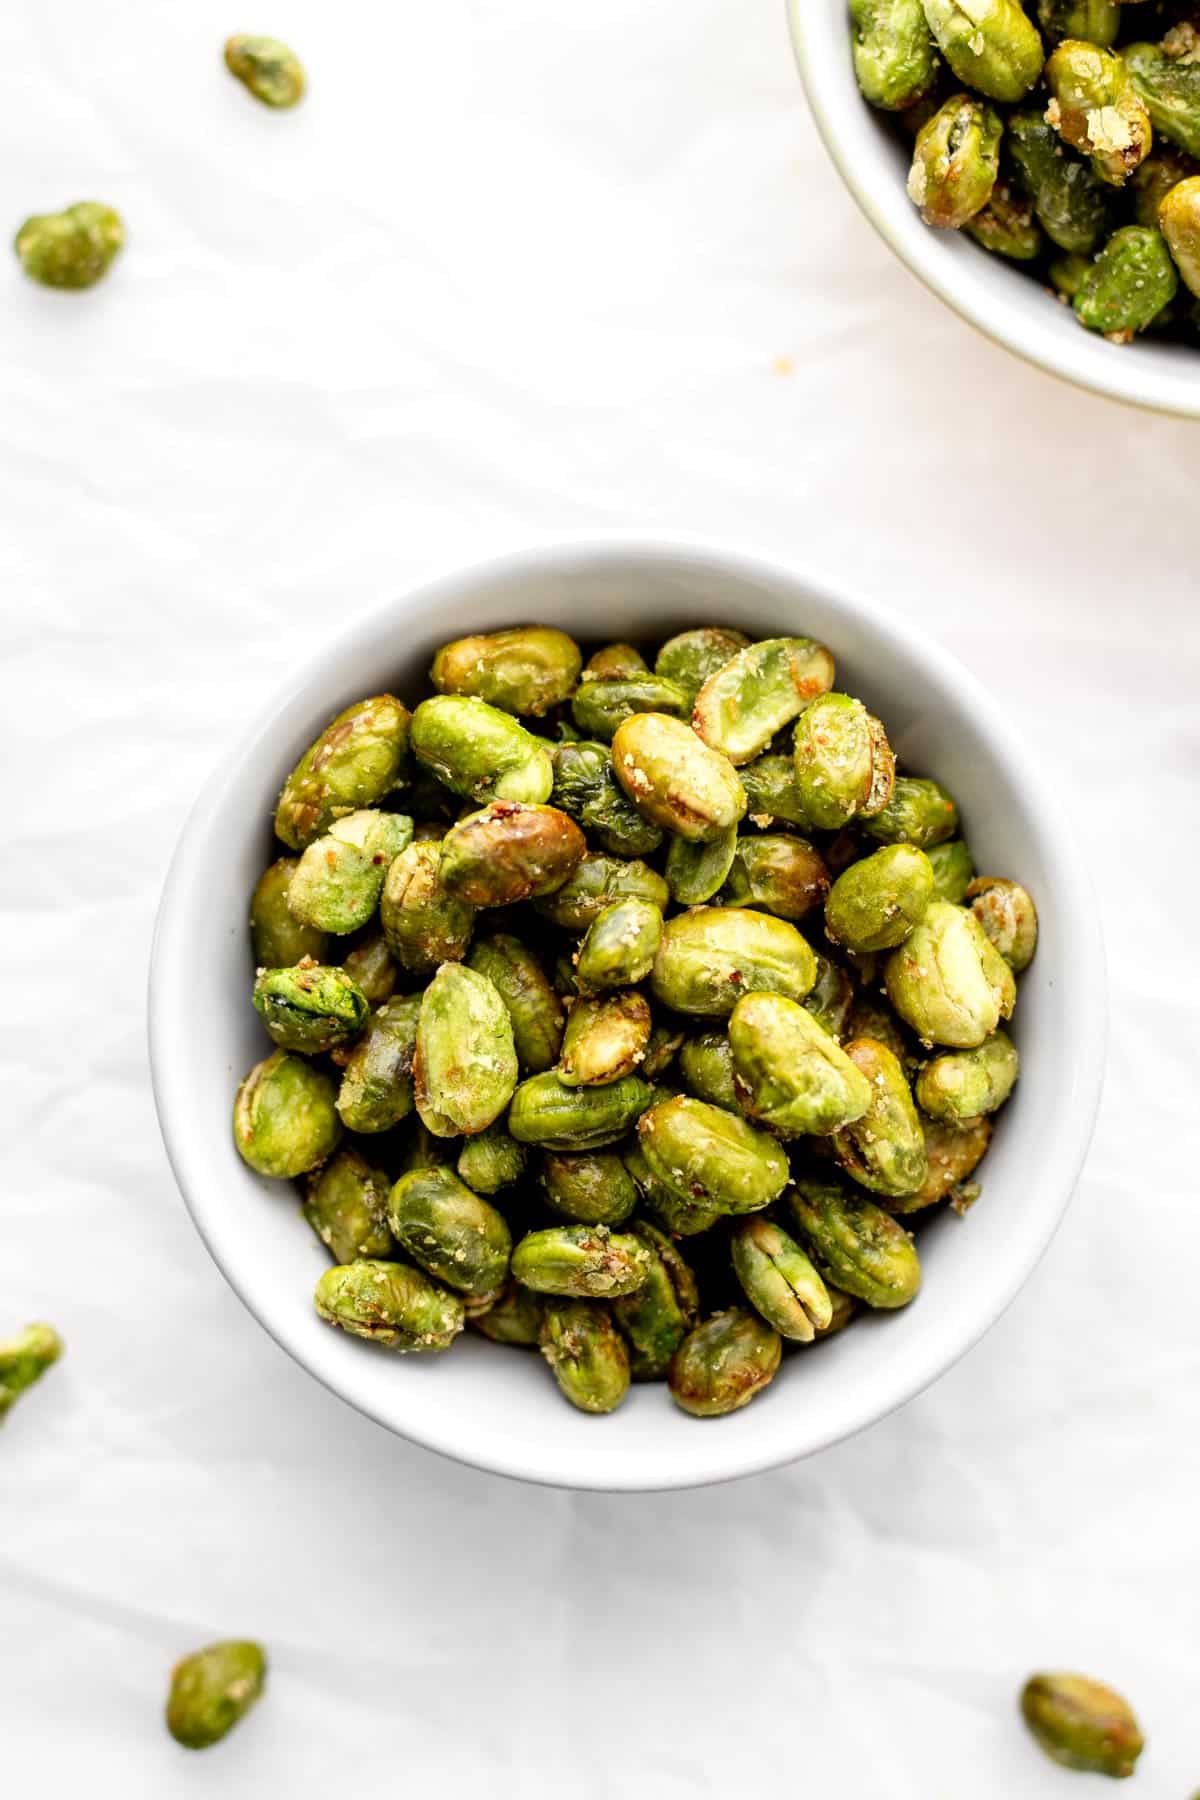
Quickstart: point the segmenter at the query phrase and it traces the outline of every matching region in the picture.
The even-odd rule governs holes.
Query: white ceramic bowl
[[[846,0],[787,0],[792,38],[809,103],[824,142],[848,189],[882,237],[917,276],[967,321],[1033,364],[1094,392],[1158,411],[1200,417],[1200,348],[1142,340],[1120,347],[1081,327],[1070,309],[1059,304],[1036,280],[974,244],[962,233],[926,228],[905,192],[909,156],[893,122],[867,105],[858,89],[852,65]]]
[[[759,1471],[819,1450],[880,1418],[939,1376],[996,1320],[1029,1275],[1063,1216],[1089,1140],[1103,1070],[1105,1019],[1103,952],[1088,884],[1047,780],[995,701],[952,659],[893,615],[777,565],[695,546],[612,542],[532,551],[450,574],[348,623],[265,704],[253,728],[212,776],[187,822],[165,886],[152,957],[149,1034],[156,1101],[170,1159],[197,1228],[232,1286],[276,1340],[333,1391],[400,1435],[487,1470],[572,1487],[637,1490],[701,1484]],[[269,820],[284,775],[331,715],[358,697],[389,687],[413,703],[425,692],[432,650],[449,636],[529,620],[560,626],[584,640],[657,639],[700,622],[731,624],[757,636],[811,632],[834,649],[842,681],[881,714],[909,767],[936,772],[958,796],[979,867],[1019,878],[1035,893],[1042,918],[1039,953],[1022,982],[1015,1024],[1024,1074],[983,1168],[984,1195],[967,1219],[937,1218],[922,1233],[925,1291],[906,1312],[866,1319],[816,1351],[791,1357],[768,1393],[726,1420],[695,1421],[674,1408],[662,1387],[636,1388],[615,1415],[583,1417],[560,1400],[542,1360],[467,1336],[446,1357],[393,1357],[319,1323],[310,1296],[327,1257],[300,1218],[292,1186],[258,1179],[237,1157],[230,1132],[236,1082],[269,1048],[248,1001],[253,969],[246,928],[248,894],[273,852]]]

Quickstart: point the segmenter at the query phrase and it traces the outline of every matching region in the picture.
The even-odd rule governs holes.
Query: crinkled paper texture
[[[204,1],[38,0],[0,18],[6,220],[92,196],[125,213],[129,247],[102,289],[64,297],[0,276],[0,751],[4,776],[1,1313],[9,1324],[48,1315],[68,1338],[68,1358],[9,1418],[0,1443],[0,1784],[11,1793],[186,1796],[215,1779],[225,1800],[320,1800],[345,1792],[676,1800],[783,1792],[867,1800],[1052,1800],[1071,1783],[1030,1749],[1014,1716],[1017,1687],[1033,1665],[1084,1667],[1133,1695],[1151,1736],[1139,1793],[1181,1797],[1199,1783],[1196,1515],[1200,1481],[1200,1373],[1196,1297],[1197,717],[1196,430],[1073,393],[976,337],[902,271],[845,195],[804,112],[778,0],[347,6],[280,0],[259,19]],[[142,1006],[153,911],[178,829],[207,770],[282,671],[350,613],[445,565],[530,539],[614,527],[701,532],[822,566],[934,633],[1004,697],[1069,806],[1094,869],[1112,962],[1112,1062],[1097,1136],[1073,1212],[1041,1268],[1000,1326],[936,1388],[866,1435],[805,1465],[719,1490],[627,1499],[539,1491],[480,1476],[390,1438],[315,1385],[271,1344],[210,1264],[173,1186],[151,1108]],[[273,1658],[268,1699],[201,1772],[161,1729],[167,1667],[180,1652],[232,1632],[261,1635]],[[220,68],[223,36],[242,28],[279,32],[309,65],[311,96],[294,115],[258,110]]]

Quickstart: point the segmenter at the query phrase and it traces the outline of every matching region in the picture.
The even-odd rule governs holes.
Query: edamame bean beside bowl
[[[482,1391],[518,1383],[527,1442],[506,1448],[520,1471],[576,1480],[537,1446],[562,1434],[576,1468],[585,1430],[588,1484],[643,1485],[647,1430],[670,1433],[679,1451],[651,1473],[654,1486],[747,1467],[746,1420],[824,1393],[888,1384],[894,1356],[977,1305],[953,1274],[959,1242],[988,1222],[993,1154],[1004,1194],[1006,1149],[1027,1107],[1025,991],[1037,1013],[1043,948],[1029,958],[1045,869],[969,858],[976,772],[959,816],[950,768],[910,752],[911,718],[892,724],[862,664],[863,626],[814,596],[815,631],[770,632],[761,601],[728,570],[728,613],[662,604],[662,570],[651,557],[609,643],[563,629],[537,580],[474,613],[484,630],[443,649],[425,620],[421,663],[357,699],[332,682],[322,718],[306,683],[309,728],[260,801],[281,836],[243,823],[256,950],[227,957],[244,1080],[234,1115],[243,1209],[232,1275],[262,1312],[261,1277],[281,1309],[270,1322],[304,1361],[402,1430],[491,1466],[507,1466],[498,1449],[453,1438],[464,1378]],[[183,1164],[159,1051],[169,894],[156,959],[155,1075],[172,1153]],[[575,578],[607,588],[608,557],[576,565]],[[721,1433],[741,1439],[730,1458],[691,1447]],[[757,1463],[796,1453],[796,1438],[750,1452]],[[227,1268],[230,1244],[211,1218],[200,1220]],[[281,1259],[305,1272],[283,1300]],[[631,629],[634,612],[657,619],[654,636]],[[616,1437],[610,1478],[596,1437]],[[990,808],[978,812],[983,844],[996,835]]]

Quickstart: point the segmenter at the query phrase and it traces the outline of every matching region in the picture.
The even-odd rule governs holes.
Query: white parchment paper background
[[[3,770],[0,1307],[5,1325],[46,1314],[68,1337],[69,1358],[10,1419],[0,1451],[0,1786],[10,1793],[321,1798],[346,1792],[662,1798],[787,1792],[879,1800],[1049,1800],[1072,1785],[1031,1751],[1013,1717],[1014,1691],[1033,1664],[1090,1668],[1134,1695],[1151,1735],[1138,1792],[1181,1800],[1200,1782],[1197,1000],[1198,816],[1197,427],[1152,419],[1073,393],[975,337],[900,270],[845,196],[804,113],[777,0],[340,4],[277,0],[259,17],[200,0],[20,0],[0,18],[0,233],[30,212],[92,195],[123,210],[131,243],[109,283],[83,298],[47,295],[0,267],[0,766]],[[1073,809],[1097,878],[1113,971],[1112,1063],[1097,1138],[1074,1210],[1042,1268],[999,1328],[936,1389],[866,1436],[805,1466],[723,1490],[626,1500],[522,1490],[397,1443],[318,1389],[272,1345],[226,1288],[189,1225],[160,1148],[147,1077],[142,994],[153,913],[168,856],[195,790],[263,687],[342,618],[441,566],[540,534],[616,526],[694,530],[824,564],[936,634],[1005,698]],[[189,1760],[159,1725],[166,1670],[178,1652],[235,1631],[261,1635],[274,1659],[269,1701],[223,1749]],[[291,38],[310,65],[311,99],[292,117],[257,110],[219,67],[222,37],[243,28]]]

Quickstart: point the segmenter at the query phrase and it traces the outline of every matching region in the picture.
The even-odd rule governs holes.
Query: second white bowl
[[[1029,362],[1094,392],[1162,412],[1200,418],[1200,347],[1142,340],[1118,346],[1081,327],[1070,308],[1063,306],[1036,281],[959,233],[926,227],[905,192],[909,156],[895,123],[866,104],[858,88],[852,64],[847,0],[788,0],[789,22],[797,60],[814,119],[845,184],[877,231],[911,270],[962,317]]]

